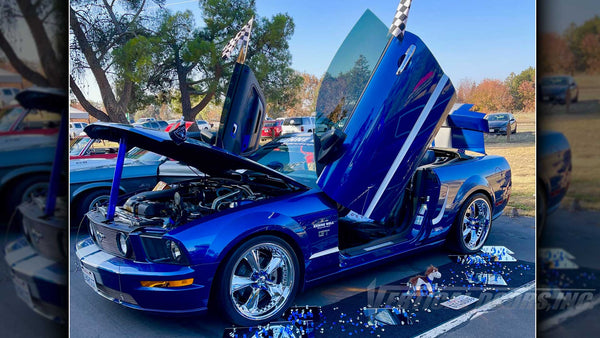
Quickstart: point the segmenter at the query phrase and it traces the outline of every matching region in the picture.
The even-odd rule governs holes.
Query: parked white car
[[[210,130],[211,128],[211,126],[207,121],[203,120],[196,120],[196,124],[197,124],[199,130]]]
[[[157,121],[156,118],[150,117],[146,117],[148,118],[140,118],[134,123],[138,124],[142,124],[146,122],[155,122]]]
[[[309,132],[313,132],[315,125],[315,117],[294,117],[292,118],[286,118],[283,123],[282,130],[282,134],[295,133]]]
[[[16,88],[12,88],[8,87],[9,88],[0,88],[0,107],[3,107],[8,105],[14,100],[15,96],[20,90]]]
[[[78,136],[84,132],[83,129],[89,124],[82,122],[70,122],[69,125],[69,134],[71,138],[76,138],[74,137]]]

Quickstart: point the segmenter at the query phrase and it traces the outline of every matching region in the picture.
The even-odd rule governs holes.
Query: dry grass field
[[[566,197],[563,201],[562,206],[570,206],[574,199],[578,200],[583,209],[600,210],[600,76],[580,75],[574,77],[580,88],[579,102],[571,105],[568,112],[565,105],[539,105],[539,129],[544,130],[553,130],[562,132],[567,138],[571,146],[572,152],[573,169],[571,179],[571,183]]]
[[[535,113],[514,113],[517,123],[517,133],[512,135],[509,143],[506,136],[486,135],[485,137],[487,153],[505,157],[511,166],[512,176],[512,191],[507,210],[507,212],[512,212],[510,207],[518,209],[520,215],[535,216],[535,120]]]

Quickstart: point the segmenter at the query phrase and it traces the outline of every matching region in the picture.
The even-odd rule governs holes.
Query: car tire
[[[71,227],[79,227],[80,225],[87,228],[88,221],[86,217],[85,218],[86,213],[93,209],[94,206],[108,201],[110,195],[110,191],[105,189],[98,189],[87,193],[83,193],[86,195],[80,197],[76,205],[75,210],[75,218],[71,220]]]
[[[227,320],[241,326],[254,326],[263,324],[279,318],[292,303],[299,289],[300,281],[300,266],[295,253],[291,246],[279,237],[268,235],[264,235],[247,240],[231,254],[215,281],[218,288],[215,299]],[[273,292],[281,292],[274,297]],[[235,276],[237,283],[233,283]]]
[[[46,193],[49,183],[49,176],[41,175],[30,176],[16,179],[13,183],[9,185],[5,192],[4,200],[6,201],[6,215],[8,220],[16,211],[18,206],[29,199],[32,194],[40,195]],[[20,224],[20,213],[15,213],[15,221]]]
[[[472,254],[478,252],[485,243],[492,227],[492,212],[490,200],[484,193],[475,193],[468,198],[461,208],[456,217],[451,235],[451,245],[454,250],[462,254]]]
[[[546,223],[547,217],[547,196],[544,188],[539,182],[536,189],[536,198],[537,202],[536,211],[536,236],[538,240],[541,238]]]

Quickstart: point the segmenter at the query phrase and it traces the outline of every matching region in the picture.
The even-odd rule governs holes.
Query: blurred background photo
[[[67,217],[67,164],[66,157],[68,124],[67,69],[67,7],[65,2],[52,0],[33,1],[27,0],[7,0],[0,7],[0,193],[1,203],[0,226],[2,230],[0,260],[0,325],[6,329],[5,336],[65,336],[67,327],[67,273],[66,264],[68,241],[66,229]]]
[[[597,306],[600,301],[598,276],[600,265],[597,259],[598,241],[600,237],[600,183],[598,167],[600,160],[599,134],[600,120],[600,7],[596,1],[580,0],[572,1],[538,0],[537,62],[538,66],[537,109],[537,194],[538,270],[537,281],[538,303],[538,336],[551,337],[595,334],[600,328],[597,318]]]

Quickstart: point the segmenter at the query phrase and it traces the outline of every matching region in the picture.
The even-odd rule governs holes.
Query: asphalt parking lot
[[[598,318],[598,310],[600,302],[600,262],[598,258],[598,240],[600,236],[600,212],[581,211],[575,212],[560,209],[549,217],[544,233],[538,243],[538,249],[562,249],[567,264],[562,264],[564,268],[546,270],[545,274],[551,275],[547,279],[538,271],[538,288],[544,288],[537,292],[547,291],[548,285],[553,285],[552,290],[559,288],[563,296],[553,297],[546,303],[550,305],[539,310],[538,315],[539,337],[556,337],[588,335],[592,332],[598,332],[600,325]],[[544,258],[541,250],[538,259]]]
[[[191,336],[222,337],[224,329],[231,326],[219,318],[219,313],[209,313],[204,315],[188,317],[162,317],[126,308],[107,300],[96,294],[85,284],[76,263],[75,256],[72,251],[70,266],[70,334],[74,337],[99,337],[132,336],[157,337],[168,336]],[[324,306],[335,303],[361,293],[369,288],[381,286],[404,278],[423,273],[424,269],[431,264],[439,266],[452,262],[446,249],[442,247],[425,252],[404,257],[377,267],[307,290],[296,297],[296,305]],[[494,306],[488,305],[480,311],[476,308],[450,324],[438,328],[450,337],[471,337],[489,335],[511,337],[533,337],[535,324],[535,299],[532,287],[512,300]],[[535,238],[534,219],[530,217],[511,217],[503,216],[495,221],[487,245],[503,245],[514,252],[514,258],[532,263],[535,259]],[[76,240],[76,234],[71,235],[71,250],[73,251]],[[424,327],[421,331],[433,329],[435,327]]]

